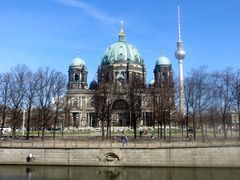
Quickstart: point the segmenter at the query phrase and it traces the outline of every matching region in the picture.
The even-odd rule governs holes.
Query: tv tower
[[[181,37],[181,31],[180,14],[180,5],[178,0],[178,36],[177,49],[175,53],[175,56],[178,61],[179,67],[179,111],[183,116],[184,114],[185,99],[184,94],[184,87],[183,70],[183,60],[185,57],[186,53],[183,48],[183,43]]]

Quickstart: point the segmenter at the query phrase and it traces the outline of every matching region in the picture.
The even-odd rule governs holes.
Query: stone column
[[[88,113],[89,123],[89,127],[93,126],[90,124],[92,124],[91,115],[92,114]]]
[[[82,127],[82,113],[79,113],[79,127]]]
[[[83,107],[83,99],[84,98],[80,97],[80,109],[84,108]]]
[[[85,100],[85,106],[83,107],[87,107],[88,99],[86,95]]]
[[[88,115],[90,114],[86,113],[86,126],[89,127],[89,119]]]
[[[70,122],[69,126],[73,126],[73,113],[70,113],[70,118],[69,116],[70,121],[69,124]]]

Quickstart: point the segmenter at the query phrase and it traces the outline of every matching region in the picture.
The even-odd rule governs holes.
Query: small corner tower
[[[157,59],[154,71],[154,78],[155,76],[154,86],[157,88],[169,88],[171,86],[172,82],[172,66],[170,60],[162,53],[158,59]]]
[[[183,43],[181,37],[181,31],[180,14],[180,5],[178,0],[178,36],[177,49],[175,53],[175,56],[178,61],[179,67],[179,111],[183,116],[184,114],[185,99],[184,94],[184,87],[183,70],[183,60],[185,57],[186,53],[183,48]]]
[[[88,73],[87,69],[85,65],[85,62],[78,56],[75,58],[74,58],[70,66],[69,65],[69,69],[68,73],[69,75],[68,82],[68,89],[87,89],[87,73]]]

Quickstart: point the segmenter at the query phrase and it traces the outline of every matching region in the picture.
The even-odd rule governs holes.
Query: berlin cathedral
[[[166,84],[171,84],[167,91],[171,91],[173,96],[173,88],[172,65],[168,58],[163,54],[157,59],[154,70],[154,79],[148,85],[146,82],[146,70],[144,60],[136,47],[126,42],[125,37],[125,33],[122,24],[118,37],[118,41],[106,48],[105,52],[104,52],[97,70],[97,79],[92,81],[88,87],[87,80],[88,71],[84,61],[80,57],[76,57],[69,66],[68,77],[67,93],[66,95],[70,121],[75,123],[76,127],[98,127],[100,122],[96,117],[96,113],[93,101],[94,101],[94,95],[98,86],[102,83],[107,82],[110,84],[115,84],[119,88],[125,88],[128,83],[131,83],[130,78],[138,76],[143,84],[144,92],[141,98],[141,109],[142,113],[139,126],[153,126],[153,121],[154,117],[153,114],[154,104],[149,96],[153,87],[156,91],[156,96],[161,99],[161,97],[165,96],[164,92],[166,92]],[[113,109],[111,115],[112,120],[114,126],[129,126],[130,120],[130,114],[128,106],[129,102],[129,98],[119,91],[119,96],[113,100]]]

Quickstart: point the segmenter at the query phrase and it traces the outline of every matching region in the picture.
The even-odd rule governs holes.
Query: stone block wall
[[[47,165],[71,165],[94,166],[141,166],[145,167],[149,166],[162,167],[240,167],[240,147],[211,147],[173,148],[102,148],[16,148],[18,149],[10,148],[0,148],[0,164],[24,164]],[[31,162],[27,162],[26,158],[30,153],[36,156]]]

